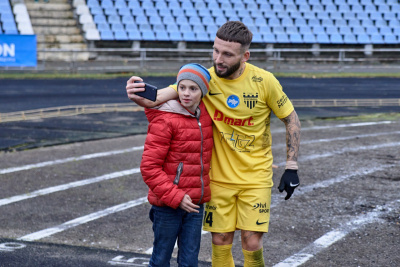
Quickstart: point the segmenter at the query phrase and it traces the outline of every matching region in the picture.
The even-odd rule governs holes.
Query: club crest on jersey
[[[244,101],[244,102],[249,109],[255,108],[253,107],[257,104],[258,100],[258,93],[254,94],[256,95],[250,94],[243,93]]]
[[[231,108],[235,108],[239,105],[240,101],[238,96],[234,95],[230,95],[227,99],[227,105]]]

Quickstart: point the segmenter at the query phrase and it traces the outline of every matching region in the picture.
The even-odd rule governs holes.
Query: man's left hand
[[[297,170],[288,169],[287,168],[281,178],[280,183],[278,188],[281,193],[284,191],[288,192],[287,193],[287,197],[286,195],[285,200],[288,200],[291,196],[293,193],[295,188],[300,185],[299,181],[299,178],[297,172]]]

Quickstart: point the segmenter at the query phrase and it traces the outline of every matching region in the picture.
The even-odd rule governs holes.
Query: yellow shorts
[[[271,188],[261,188],[240,190],[230,189],[211,183],[211,200],[205,206],[205,211],[203,221],[203,230],[211,232],[223,233],[224,232],[231,232],[238,229],[259,232],[268,232],[270,214]]]

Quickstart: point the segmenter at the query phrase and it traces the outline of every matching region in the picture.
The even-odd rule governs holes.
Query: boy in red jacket
[[[176,240],[179,248],[177,261],[180,266],[197,266],[200,246],[203,210],[203,203],[209,201],[211,197],[209,171],[213,144],[212,121],[204,105],[201,100],[208,92],[211,77],[207,69],[201,65],[192,63],[183,66],[180,70],[177,77],[177,89],[180,100],[170,100],[154,108],[145,110],[149,123],[141,165],[141,171],[144,181],[149,187],[148,201],[152,206],[150,213],[150,218],[153,223],[154,238],[153,251],[150,261],[149,266],[170,266],[170,260]]]

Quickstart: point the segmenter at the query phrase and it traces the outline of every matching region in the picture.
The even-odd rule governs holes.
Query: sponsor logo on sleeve
[[[285,95],[284,95],[277,101],[278,107],[279,108],[280,108],[286,104],[288,100],[288,97]]]

